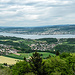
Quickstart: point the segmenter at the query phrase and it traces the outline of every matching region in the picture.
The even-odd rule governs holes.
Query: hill
[[[42,51],[56,53],[54,52],[59,51],[60,53],[65,52],[75,52],[75,38],[63,38],[65,39],[61,38],[63,39],[52,38],[48,38],[34,39],[26,39],[14,37],[0,36],[0,55],[8,55],[9,53],[13,53],[17,55],[19,55],[16,53],[28,53],[36,51]]]
[[[13,33],[21,34],[34,35],[38,35],[36,34],[41,35],[52,35],[65,34],[75,34],[75,25],[54,25],[56,26],[51,26],[37,27],[0,27],[0,32]]]

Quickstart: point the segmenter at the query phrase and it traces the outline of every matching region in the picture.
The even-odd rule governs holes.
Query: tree
[[[25,75],[25,73],[27,73],[31,71],[31,68],[29,63],[25,61],[21,61],[17,63],[12,67],[12,75]]]
[[[59,55],[59,51],[56,51],[56,55],[58,56]]]
[[[70,53],[62,52],[64,53],[60,54],[60,58],[65,58],[70,56]]]
[[[44,70],[44,62],[42,60],[42,58],[41,58],[39,53],[35,52],[34,54],[33,52],[33,55],[30,60],[30,64],[32,68],[32,72],[33,72],[38,75],[46,75],[45,71]]]
[[[70,68],[69,67],[66,63],[65,60],[61,59],[57,57],[52,57],[51,59],[47,59],[45,63],[45,70],[47,73],[47,75],[73,75],[72,69]]]
[[[69,67],[69,69],[70,67],[75,75],[75,56],[68,56],[66,59],[67,64]]]
[[[24,61],[26,61],[26,57],[24,57]]]

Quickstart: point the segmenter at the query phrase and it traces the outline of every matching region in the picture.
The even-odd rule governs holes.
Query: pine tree
[[[36,52],[32,54],[34,55],[31,57],[30,64],[32,68],[32,70],[35,74],[40,75],[46,75],[45,71],[44,70],[44,62],[42,62],[42,58],[41,58],[39,53]]]

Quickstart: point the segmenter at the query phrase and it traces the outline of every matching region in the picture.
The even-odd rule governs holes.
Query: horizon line
[[[27,26],[29,27],[25,26],[0,26],[1,27],[27,27],[25,28],[32,27],[43,27],[54,26],[63,26],[67,25],[65,26],[69,25],[67,26],[71,25],[75,25],[75,24],[58,24],[56,25],[49,25],[37,26]]]

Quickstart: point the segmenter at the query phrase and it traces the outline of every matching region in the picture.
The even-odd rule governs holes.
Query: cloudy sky
[[[26,27],[33,26],[38,26],[53,25],[68,24],[75,24],[75,0],[0,0],[0,26],[20,26],[18,27],[22,26]]]

